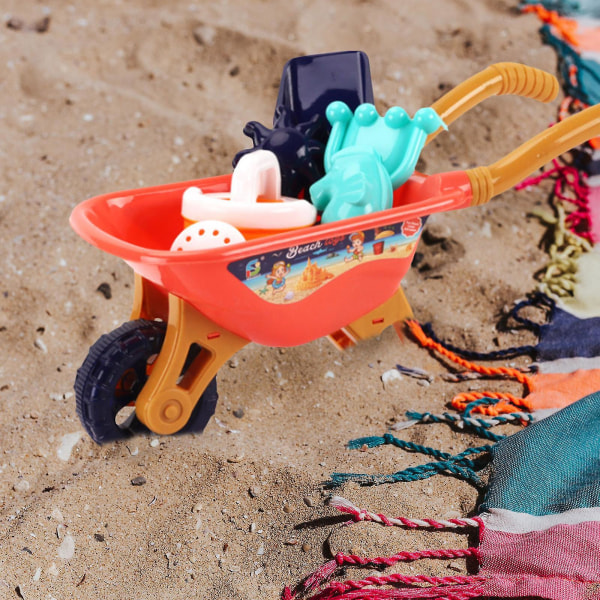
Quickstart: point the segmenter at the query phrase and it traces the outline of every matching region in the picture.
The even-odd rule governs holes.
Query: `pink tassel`
[[[390,518],[383,514],[371,512],[357,507],[348,500],[339,496],[334,496],[328,500],[328,505],[336,508],[341,512],[352,515],[354,521],[372,521],[380,523],[387,526],[404,526],[410,528],[418,528],[418,527],[439,529],[446,528],[477,527],[481,527],[481,522],[480,518],[468,519],[469,518],[461,519],[437,520],[429,519],[410,519],[403,517]]]
[[[320,586],[331,577],[339,565],[338,560],[333,560],[324,564],[306,579],[303,586],[306,591],[310,591]]]
[[[587,240],[592,241],[590,208],[589,210],[589,188],[587,184],[587,177],[585,173],[578,171],[574,166],[562,165],[554,158],[552,168],[536,176],[530,177],[515,186],[516,191],[532,186],[553,175],[558,175],[554,185],[554,195],[563,202],[571,203],[577,208],[566,216],[566,224],[571,232]],[[564,191],[565,187],[569,187],[572,191],[572,195],[566,195]]]
[[[453,549],[425,550],[417,552],[400,552],[390,557],[383,557],[365,558],[355,555],[345,555],[339,552],[333,560],[326,563],[305,579],[302,588],[304,592],[309,592],[325,584],[332,576],[337,568],[344,565],[363,566],[369,565],[390,566],[399,562],[410,562],[425,558],[458,558],[474,556],[479,560],[479,550],[475,548],[468,548],[464,549]],[[329,598],[334,588],[329,588],[316,595],[314,599],[324,600]],[[293,600],[294,596],[287,587],[283,593],[282,600]],[[410,578],[402,582],[399,575],[397,582],[408,583]],[[391,582],[393,582],[393,576],[389,576]]]
[[[440,586],[421,588],[388,588],[384,589],[376,588],[370,588],[357,590],[353,590],[340,594],[329,594],[321,593],[306,599],[310,600],[414,600],[423,600],[427,599],[432,600],[466,600],[483,595],[483,588],[478,584],[468,584],[468,585],[452,587]]]
[[[295,596],[296,595],[292,593],[291,589],[287,586],[286,586],[283,591],[281,596],[281,600],[294,600]]]

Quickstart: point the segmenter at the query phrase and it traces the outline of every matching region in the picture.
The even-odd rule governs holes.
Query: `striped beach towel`
[[[467,548],[425,550],[413,552],[401,551],[392,556],[365,557],[340,553],[293,589],[285,588],[282,599],[305,598],[312,600],[330,600],[429,599],[464,600],[477,597],[498,598],[546,598],[552,600],[600,600],[600,434],[600,391],[587,397],[499,442],[491,448],[491,474],[488,487],[478,515],[470,518],[442,520],[389,517],[358,508],[342,498],[334,498],[331,504],[357,521],[370,521],[387,526],[436,529],[451,528],[479,528],[479,545]],[[451,559],[465,557],[476,558],[479,571],[472,575],[425,576],[388,573],[395,564],[423,559]],[[335,580],[335,575],[350,569],[378,569],[376,573],[353,579]]]

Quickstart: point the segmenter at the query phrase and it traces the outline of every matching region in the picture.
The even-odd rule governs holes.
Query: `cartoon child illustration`
[[[259,259],[255,260],[253,259],[247,263],[246,268],[246,280],[257,276],[260,274],[261,264]]]
[[[279,293],[285,289],[286,283],[286,277],[291,271],[290,265],[285,263],[284,261],[278,261],[273,265],[271,273],[267,277],[267,285],[271,285],[273,294]]]
[[[346,249],[348,253],[351,253],[350,256],[346,256],[344,259],[345,262],[350,262],[354,260],[361,261],[364,257],[364,243],[365,235],[361,230],[350,235],[350,240],[352,245],[347,245]]]

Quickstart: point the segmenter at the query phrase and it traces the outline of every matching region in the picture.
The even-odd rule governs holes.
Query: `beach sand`
[[[99,447],[85,434],[76,416],[73,384],[76,372],[94,341],[129,318],[134,276],[127,264],[85,243],[68,227],[69,213],[81,200],[103,193],[228,173],[235,153],[251,144],[241,131],[248,120],[270,124],[282,67],[289,57],[358,48],[369,55],[378,110],[399,104],[411,114],[469,76],[495,62],[514,61],[556,72],[555,55],[538,40],[536,17],[518,15],[511,0],[436,0],[222,1],[83,0],[76,3],[2,0],[0,33],[0,235],[2,239],[0,317],[0,599],[263,600],[277,598],[286,583],[294,584],[339,551],[381,556],[404,550],[475,545],[473,535],[408,531],[369,524],[340,527],[345,519],[323,503],[329,493],[320,485],[334,472],[388,473],[424,462],[424,457],[387,446],[358,453],[344,446],[353,437],[382,434],[409,409],[441,412],[455,393],[482,386],[520,393],[520,386],[505,382],[446,383],[439,377],[449,369],[408,338],[401,341],[392,329],[341,354],[325,338],[287,350],[250,344],[237,354],[217,375],[220,397],[216,413],[202,435],[169,436],[144,435]],[[533,341],[526,334],[495,329],[503,310],[535,287],[535,274],[547,261],[541,242],[545,229],[528,211],[547,204],[545,189],[508,193],[484,206],[432,217],[418,249],[420,261],[404,278],[404,290],[418,320],[433,321],[439,334],[474,349],[487,350]],[[488,100],[452,125],[425,150],[418,168],[428,174],[493,162],[554,121],[557,105],[507,97]],[[439,476],[424,481],[362,488],[353,483],[337,491],[357,505],[396,516],[440,518],[472,514],[480,498],[478,489],[453,477]],[[402,438],[454,453],[482,440],[439,424],[400,431]],[[474,567],[461,560],[439,560],[398,567],[409,573],[458,574]],[[399,364],[422,368],[436,376],[430,386],[405,376],[383,386],[382,375]]]

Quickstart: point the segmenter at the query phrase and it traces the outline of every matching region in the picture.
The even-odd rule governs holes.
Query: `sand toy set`
[[[469,109],[492,95],[514,94],[548,102],[559,92],[554,76],[523,65],[508,63],[495,64],[460,84],[428,108],[420,109],[412,118],[400,107],[392,107],[381,117],[374,106],[367,56],[357,51],[295,58],[285,65],[272,128],[251,121],[244,130],[252,139],[255,147],[237,154],[233,174],[107,194],[84,201],[72,212],[71,225],[86,241],[126,261],[135,271],[135,299],[130,321],[96,341],[78,372],[75,386],[78,416],[91,437],[98,443],[119,439],[146,428],[160,434],[202,430],[215,410],[217,395],[215,378],[220,367],[238,350],[250,342],[273,346],[297,346],[326,335],[341,350],[406,319],[412,313],[399,284],[410,266],[427,215],[479,205],[510,188],[545,163],[600,132],[600,107],[591,107],[542,132],[492,165],[429,175],[414,171],[422,148]]]

